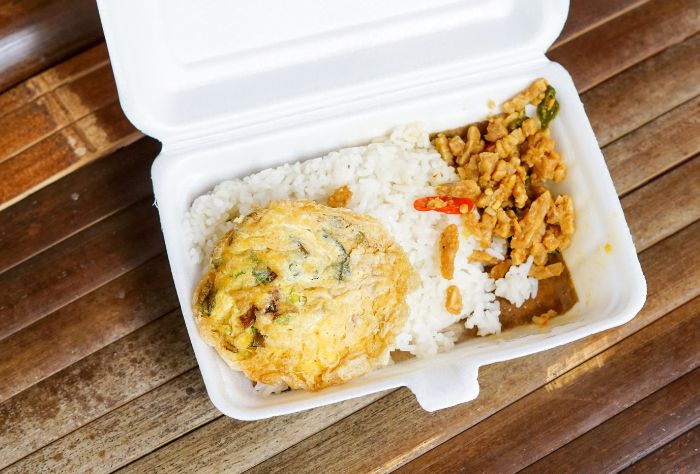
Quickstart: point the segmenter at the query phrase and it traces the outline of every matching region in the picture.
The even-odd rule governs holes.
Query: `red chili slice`
[[[445,196],[428,196],[414,200],[414,209],[421,211],[434,211],[449,214],[459,214],[464,213],[460,210],[463,205],[467,205],[467,212],[472,210],[474,208],[474,204],[472,200],[468,198],[460,198]]]

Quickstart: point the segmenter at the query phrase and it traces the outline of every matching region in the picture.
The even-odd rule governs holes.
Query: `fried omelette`
[[[283,382],[295,389],[316,390],[343,382],[366,373],[378,366],[391,348],[407,317],[406,295],[417,282],[417,277],[405,253],[376,219],[346,209],[326,207],[311,201],[277,201],[238,220],[235,228],[221,238],[212,253],[207,276],[203,278],[194,295],[194,314],[199,330],[206,342],[216,349],[228,364],[254,381],[272,385]]]

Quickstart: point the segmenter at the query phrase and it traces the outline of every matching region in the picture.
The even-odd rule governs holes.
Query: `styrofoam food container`
[[[432,411],[475,399],[479,390],[477,375],[480,366],[549,349],[629,321],[641,308],[646,298],[646,284],[614,186],[570,75],[560,65],[550,62],[543,54],[564,25],[569,3],[559,0],[463,0],[459,1],[397,0],[337,0],[330,2],[268,0],[253,2],[166,0],[98,0],[122,107],[137,128],[163,141],[163,150],[153,165],[152,177],[170,264],[187,328],[210,398],[219,410],[234,418],[252,420],[299,411],[395,387],[408,386],[424,409]],[[539,77],[546,77],[556,89],[562,109],[551,130],[569,168],[568,178],[554,189],[574,196],[577,231],[565,254],[580,301],[567,315],[556,319],[549,328],[527,327],[461,343],[452,350],[427,359],[413,359],[383,368],[347,383],[317,392],[292,391],[268,397],[257,395],[245,376],[228,368],[221,358],[200,339],[191,311],[191,297],[203,271],[188,258],[189,242],[183,237],[183,216],[194,198],[226,179],[241,177],[271,166],[321,155],[344,146],[363,144],[396,126],[421,120],[429,130],[447,129],[485,118],[489,99],[501,103]]]

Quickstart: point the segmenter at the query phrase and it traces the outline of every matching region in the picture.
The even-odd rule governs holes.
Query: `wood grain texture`
[[[103,39],[100,23],[95,2],[88,0],[3,0],[0,4],[0,85],[0,92],[54,64],[64,60],[86,48],[95,45]]]
[[[656,451],[631,466],[623,471],[625,474],[660,473],[658,472],[675,473],[693,473],[700,472],[700,424],[691,430],[675,439]]]
[[[160,151],[160,144],[153,139],[145,138],[73,173],[34,194],[31,199],[26,199],[0,212],[0,273],[34,256],[59,242],[133,204],[151,195],[150,168],[153,158]]]
[[[621,200],[625,214],[630,220],[630,230],[637,248],[645,248],[674,233],[686,225],[700,219],[700,156],[675,168],[641,188],[631,193]],[[669,207],[673,207],[673,211],[669,211]]]
[[[127,273],[31,325],[11,335],[0,341],[0,377],[4,382],[0,388],[0,401],[3,401],[114,341],[177,307],[177,300],[166,259],[162,255]]]
[[[659,331],[676,342],[693,334],[683,321],[671,331],[672,319],[689,306],[663,316],[699,294],[698,256],[697,187],[681,178],[697,174],[698,66],[698,35],[669,47],[694,27],[696,8],[686,18],[658,0],[574,1],[571,8],[590,15],[564,36],[560,49],[588,37],[601,48],[582,43],[582,49],[567,53],[581,70],[573,75],[577,83],[611,77],[586,93],[583,98],[605,154],[638,245],[649,286],[649,300],[642,313],[628,325],[549,352],[481,369],[482,397],[459,410],[425,414],[405,389],[263,422],[245,423],[222,417],[207,399],[177,312],[158,318],[157,286],[172,292],[166,265],[152,273],[152,281],[141,281],[129,305],[110,300],[108,289],[151,264],[132,261],[123,269],[102,279],[103,270],[95,266],[97,278],[91,285],[78,278],[73,280],[83,287],[55,310],[5,339],[26,338],[17,346],[18,359],[36,358],[32,350],[20,347],[37,343],[47,351],[55,350],[57,363],[38,356],[44,368],[32,373],[42,382],[26,385],[27,389],[0,404],[0,466],[14,462],[11,472],[110,470],[122,467],[131,472],[200,470],[204,472],[252,468],[263,473],[274,470],[335,471],[389,470],[404,463],[464,430],[487,429],[503,407],[516,406],[554,386],[557,397],[593,381],[594,375],[631,363],[630,352],[650,357],[654,367],[660,367],[660,379],[649,382],[639,367],[630,367],[628,399],[602,400],[600,412],[583,416],[581,409],[564,415],[578,419],[579,433],[598,419],[608,426],[661,393],[690,408],[670,385],[610,419],[617,412],[670,377],[677,366],[668,355],[682,353],[686,364],[692,344],[675,344],[667,352],[668,365],[659,366],[660,345],[648,337],[632,351],[628,341]],[[69,121],[32,142],[31,135],[0,167],[23,155],[3,178],[13,190],[0,208],[19,202],[0,214],[0,265],[4,251],[8,258],[7,273],[17,272],[33,262],[41,262],[74,239],[132,209],[150,185],[146,175],[123,205],[117,193],[128,179],[116,172],[99,177],[76,192],[61,180],[46,189],[64,189],[63,196],[30,207],[24,203],[43,195],[39,188],[83,165],[134,139],[115,102],[99,102],[100,90],[91,100],[87,90],[77,101],[66,86],[97,76],[107,63],[92,51],[93,59],[53,82],[43,73],[0,96],[0,118],[40,100],[59,102]],[[679,453],[683,435],[635,465],[659,466],[662,458],[676,466],[691,466],[692,458]],[[83,340],[92,322],[82,301],[98,306],[104,301],[104,338],[94,343]],[[13,257],[1,244],[4,235],[20,238],[38,220],[42,224]],[[654,426],[654,412],[643,411],[618,426],[632,430]],[[541,447],[550,451],[566,440],[567,430],[548,426],[554,436]],[[4,224],[3,220],[18,205],[37,215]],[[599,406],[586,393],[573,402],[592,412]],[[41,309],[51,296],[66,299],[60,287],[39,295]],[[615,439],[617,449],[634,450],[634,439]],[[105,199],[105,205],[92,210],[84,193],[92,192],[90,200]],[[114,176],[113,190],[96,189],[107,176]],[[642,12],[665,12],[665,17],[641,17]],[[46,153],[26,154],[44,142]],[[52,211],[57,213],[54,223],[42,223]],[[44,333],[31,331],[40,326],[52,336],[41,340]],[[108,242],[117,243],[119,233],[105,237]],[[665,427],[676,426],[673,418],[664,418]],[[33,372],[25,361],[16,370]],[[606,43],[595,35],[596,30],[609,37]],[[63,317],[60,329],[49,321]],[[664,441],[652,437],[653,449]],[[681,0],[673,0],[669,5],[688,5]],[[69,113],[64,101],[81,115]],[[669,18],[679,19],[671,31]],[[645,36],[634,45],[631,36]],[[80,199],[68,202],[74,191]]]
[[[399,472],[516,472],[526,467],[544,455],[567,443],[694,369],[700,364],[700,340],[696,336],[700,331],[700,297],[687,304],[620,342],[489,418],[437,447],[403,467]],[[533,467],[532,472],[611,472],[616,470],[614,465],[603,466],[604,458],[616,457],[613,434],[607,447],[602,438],[593,460],[591,451],[567,450],[568,458],[559,456],[555,462]],[[695,397],[688,395],[684,384],[681,404],[690,404]],[[632,438],[636,432],[631,430],[625,437]],[[670,356],[675,364],[667,364]],[[685,408],[685,413],[692,413],[692,409]]]
[[[35,78],[32,83],[23,83],[24,89],[30,91],[17,98],[14,88],[1,96],[0,104],[6,105],[9,110],[0,108],[0,126],[5,131],[0,137],[0,162],[5,160],[26,149],[71,123],[107,105],[116,101],[116,88],[109,63],[100,60],[98,65],[81,63],[83,70],[75,71],[70,81],[51,80]],[[34,100],[23,100],[35,96]]]
[[[196,366],[182,316],[179,311],[174,311],[108,345],[52,376],[28,388],[0,405],[0,469],[109,412],[171,380]],[[209,405],[206,396],[199,396],[200,405]],[[46,450],[41,456],[52,458],[55,453],[48,455]],[[93,453],[96,460],[100,458],[96,449]],[[79,450],[88,446],[81,444]]]
[[[22,82],[0,94],[0,116],[3,116],[33,101],[39,97],[67,83],[77,79],[99,68],[109,64],[107,49],[104,42],[73,57]]]
[[[162,422],[165,418],[181,425],[197,426],[207,421],[216,410],[208,399],[198,370],[191,370],[167,383],[169,405],[162,404],[162,386],[138,398],[138,403],[126,405],[107,414],[88,425],[92,429],[89,434],[82,430],[68,434],[42,451],[28,457],[7,468],[8,473],[20,473],[31,472],[39,469],[51,472],[110,472],[129,460],[146,453],[144,445],[134,442],[132,432],[134,426],[138,426],[140,435],[145,438],[150,438],[159,443],[167,443],[172,434]],[[187,406],[189,410],[182,410],[182,406]],[[93,438],[83,437],[87,434]]]
[[[572,39],[583,33],[591,30],[614,18],[615,18],[644,3],[649,0],[571,0],[567,20],[560,35],[554,43],[551,49],[555,48],[563,43]]]
[[[187,430],[192,428],[189,427],[185,427],[182,429],[186,429]]]
[[[548,55],[551,59],[563,65],[573,77],[579,91],[583,92],[648,57],[686,39],[700,30],[700,4],[695,0],[651,0],[630,11],[601,25],[594,30],[573,39],[550,51]],[[642,36],[638,31],[645,31]]]
[[[135,473],[156,471],[163,472],[174,472],[191,471],[200,473],[213,472],[240,472],[266,459],[271,455],[288,448],[296,442],[328,427],[350,414],[382,397],[385,392],[374,394],[349,400],[327,407],[318,408],[291,415],[253,422],[244,422],[221,416],[188,435],[185,439],[190,443],[198,446],[201,451],[191,456],[173,455],[175,451],[168,444],[163,449],[138,460],[118,472]],[[147,432],[143,439],[144,443],[141,447],[141,454],[149,453],[159,446],[160,438],[151,439]],[[196,428],[182,424],[176,431],[169,431],[168,442],[185,433],[184,427]],[[121,419],[132,418],[127,415],[121,415]],[[118,445],[117,449],[121,451],[125,448]],[[172,396],[168,390],[167,397]],[[175,443],[184,438],[178,438]]]
[[[687,159],[700,153],[700,136],[697,132],[700,127],[700,96],[695,98],[675,108],[610,144],[603,149],[607,164],[619,194],[625,194],[635,188],[643,185],[649,180]]]
[[[1,117],[0,126],[4,130],[11,130],[0,135],[0,161],[4,161],[69,124],[71,120],[70,115],[54,95],[42,96],[32,102]]]
[[[605,422],[597,426],[524,470],[524,473],[556,472],[561,473],[594,472],[618,472],[656,449],[661,447],[700,422],[700,393],[697,389],[700,385],[700,368],[695,370],[661,389]],[[662,373],[680,369],[673,352],[673,367],[665,361]],[[695,319],[700,321],[700,307],[695,309]],[[696,336],[691,344],[699,345]],[[652,367],[644,367],[644,371],[650,371]],[[673,316],[665,316],[661,322]],[[611,395],[605,394],[605,400]],[[635,392],[639,386],[634,385]],[[620,380],[628,380],[626,376]]]
[[[227,435],[236,434],[235,439],[209,447],[229,454],[238,453],[235,459],[206,458],[198,466],[186,460],[181,468],[201,472],[224,469],[230,472],[239,471],[264,460],[272,449],[280,451],[302,438],[320,430],[361,406],[365,406],[384,394],[380,393],[337,404],[332,414],[323,408],[257,422],[242,422],[221,416],[209,400],[198,369],[194,368],[122,407],[113,407],[112,411],[12,465],[9,472],[24,472],[42,469],[65,471],[88,469],[94,472],[110,472],[213,419],[220,418],[192,435],[196,437],[206,434],[208,443],[220,433]],[[126,471],[143,472],[138,465],[126,467]],[[133,426],[138,426],[139,430],[135,432]]]
[[[695,282],[700,278],[700,255],[688,258],[700,249],[698,242],[690,237],[700,230],[700,222],[642,252],[641,259],[649,289],[649,302],[638,316],[622,327],[539,354],[481,368],[479,376],[481,391],[479,398],[473,402],[433,413],[424,412],[407,389],[401,389],[387,395],[312,436],[295,439],[300,442],[255,467],[254,472],[334,472],[357,472],[376,469],[382,471],[391,470],[445,440],[478,422],[590,358],[696,296],[700,291]],[[156,468],[176,471],[189,463],[203,468],[210,459],[223,463],[241,462],[237,453],[222,447],[237,442],[237,435],[229,436],[223,427],[228,421],[221,418],[139,460],[129,467],[135,471],[150,471]],[[331,417],[338,405],[322,408]]]
[[[585,93],[581,97],[599,142],[603,146],[649,122],[659,116],[700,95],[700,35],[696,34],[682,43],[675,45],[613,77],[604,83]]]
[[[131,144],[142,136],[127,120],[117,102],[82,118],[5,161],[0,164],[0,180],[5,184],[0,190],[0,210],[4,209],[39,189],[57,180],[78,168],[121,147]]]
[[[76,169],[123,146],[133,142],[142,136],[127,120],[117,102],[116,88],[104,46],[99,46],[22,83],[0,96],[0,128],[7,131],[0,136],[0,181],[3,185],[0,189],[0,209],[6,208],[20,199]]]
[[[78,233],[46,251],[0,275],[0,285],[3,289],[0,299],[0,340],[10,335],[134,268],[162,252],[164,247],[155,210],[150,199],[146,199]]]

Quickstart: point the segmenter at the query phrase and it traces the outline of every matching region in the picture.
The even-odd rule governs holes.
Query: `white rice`
[[[262,383],[257,381],[254,386],[254,390],[259,394],[263,396],[268,396],[276,393],[280,393],[288,389],[289,387],[285,382],[281,381],[276,384],[271,385]]]
[[[409,316],[405,327],[397,339],[396,348],[423,357],[451,348],[458,336],[447,328],[462,319],[466,328],[477,328],[478,335],[499,334],[501,327],[499,320],[500,308],[495,295],[502,296],[518,306],[528,297],[536,295],[537,280],[526,277],[532,262],[510,269],[505,278],[495,281],[485,272],[482,265],[468,262],[467,258],[476,245],[473,239],[460,238],[460,247],[456,258],[454,279],[449,281],[441,277],[439,268],[438,237],[447,224],[454,223],[464,230],[460,217],[433,212],[416,212],[411,205],[416,198],[435,194],[434,186],[440,183],[458,180],[455,170],[446,165],[430,143],[428,136],[419,125],[411,125],[393,130],[390,135],[365,146],[348,148],[300,163],[287,164],[242,178],[222,182],[210,192],[197,198],[184,218],[185,233],[192,245],[190,252],[193,261],[204,264],[218,238],[233,226],[232,220],[274,200],[285,199],[310,199],[322,202],[338,187],[348,184],[353,194],[347,207],[361,213],[369,214],[380,220],[406,252],[421,280],[420,287],[408,296]],[[444,306],[446,290],[449,285],[456,285],[460,290],[463,300],[463,315],[457,316],[448,313]],[[498,259],[505,259],[506,241],[497,238],[486,251]],[[275,392],[275,388],[260,386],[260,392]]]
[[[531,255],[524,264],[517,266],[512,266],[505,275],[504,278],[499,279],[496,283],[495,293],[496,295],[507,299],[517,307],[521,307],[525,300],[536,297],[538,289],[538,280],[527,276],[533,262],[533,258]]]

